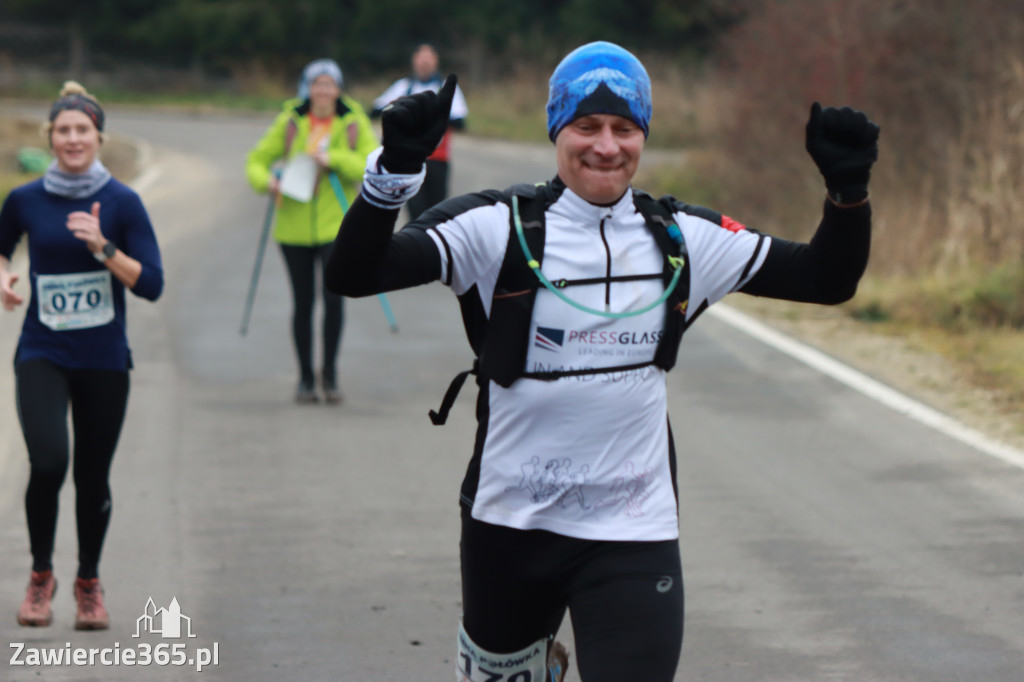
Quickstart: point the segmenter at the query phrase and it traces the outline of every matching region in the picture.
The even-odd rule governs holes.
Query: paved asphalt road
[[[269,249],[249,335],[241,338],[238,329],[265,203],[243,183],[243,156],[270,119],[113,112],[108,130],[134,135],[150,143],[159,177],[142,192],[163,244],[168,288],[159,303],[131,302],[129,329],[136,362],[128,418],[113,470],[115,510],[101,569],[113,624],[107,632],[77,633],[72,629],[75,558],[72,485],[65,486],[55,562],[59,582],[55,624],[47,629],[19,629],[14,619],[30,566],[21,500],[27,468],[12,404],[0,402],[0,604],[0,639],[38,649],[179,647],[182,660],[216,648],[219,662],[196,674],[190,666],[15,666],[0,662],[1,680],[324,680],[410,682],[450,680],[459,602],[457,489],[473,442],[472,389],[467,387],[446,428],[431,427],[425,412],[437,404],[451,376],[471,362],[454,298],[439,284],[390,295],[401,332],[391,335],[375,298],[349,301],[341,370],[346,403],[338,408],[292,404],[295,374],[288,335],[288,293],[280,256]],[[680,455],[681,543],[687,587],[686,639],[678,680],[713,682],[921,681],[1020,682],[1024,677],[1024,473],[911,421],[712,318],[705,318],[684,341],[680,365],[670,376],[670,407]],[[549,177],[553,171],[551,149],[524,149],[457,138],[454,185],[457,192]],[[176,599],[196,638],[168,639],[136,629],[150,596],[158,609]],[[0,315],[0,357],[10,358],[21,315]],[[11,396],[11,375],[3,373],[0,389]]]

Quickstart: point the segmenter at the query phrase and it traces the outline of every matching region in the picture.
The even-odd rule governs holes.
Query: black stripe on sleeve
[[[447,269],[445,273],[444,284],[450,287],[453,279],[453,271],[454,263],[450,247],[443,235],[435,226],[428,229],[428,231],[436,235],[441,242],[445,252],[445,256],[447,264]]]
[[[753,253],[746,265],[738,280],[737,284],[742,285],[747,279],[753,267],[759,256],[763,246],[765,237],[763,234],[758,233],[758,239],[757,244]]]
[[[800,243],[773,237],[762,266],[740,290],[745,293],[779,299],[826,304],[837,304],[850,299],[855,294],[858,283],[867,265],[870,248],[871,216],[870,204],[849,208],[839,208],[826,201],[822,220],[809,243]]]

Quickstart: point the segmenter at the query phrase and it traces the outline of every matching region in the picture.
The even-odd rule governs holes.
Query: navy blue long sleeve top
[[[27,235],[31,293],[15,358],[16,362],[42,357],[65,368],[127,370],[132,366],[126,331],[125,286],[94,258],[84,242],[76,238],[66,226],[67,216],[74,211],[89,212],[94,202],[100,202],[100,228],[105,237],[143,266],[131,293],[154,302],[162,293],[164,282],[160,251],[150,219],[138,195],[128,187],[113,178],[90,197],[70,199],[46,192],[41,179],[13,189],[0,210],[0,253],[9,259],[22,236]]]

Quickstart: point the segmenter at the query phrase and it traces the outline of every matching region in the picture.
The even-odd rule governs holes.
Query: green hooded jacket
[[[344,191],[346,208],[357,196],[364,171],[366,157],[379,145],[369,119],[360,104],[343,94],[336,102],[336,115],[332,118],[328,146],[328,170],[336,174]],[[320,171],[312,200],[305,203],[280,195],[277,200],[274,238],[278,243],[301,246],[316,246],[333,242],[345,212],[332,188],[328,172]],[[277,164],[305,151],[311,127],[308,101],[293,99],[287,102],[268,130],[247,156],[246,175],[249,183],[258,192],[266,192]]]

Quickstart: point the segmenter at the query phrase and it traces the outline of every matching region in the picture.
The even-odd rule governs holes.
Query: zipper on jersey
[[[601,219],[599,231],[606,251],[606,273],[605,310],[606,312],[610,311],[610,291],[611,281],[612,257],[610,248],[605,233],[605,226],[607,216]]]

